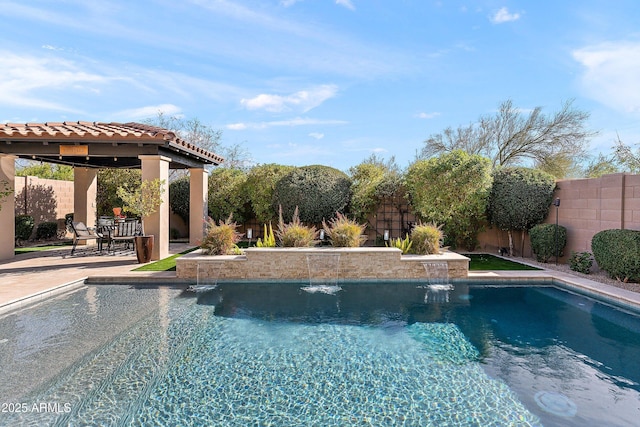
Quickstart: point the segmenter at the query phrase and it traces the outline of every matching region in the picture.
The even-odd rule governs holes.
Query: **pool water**
[[[416,283],[363,283],[313,287],[290,284],[223,284],[196,293],[177,287],[86,286],[77,291],[0,318],[0,403],[0,425],[30,425],[337,426],[365,425],[448,426],[635,426],[640,413],[640,317],[553,287],[433,286]]]

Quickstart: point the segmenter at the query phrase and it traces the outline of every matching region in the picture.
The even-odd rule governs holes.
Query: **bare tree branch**
[[[432,135],[427,139],[419,157],[426,158],[458,149],[462,149],[470,154],[479,154],[490,158],[494,166],[512,166],[521,165],[527,161],[546,165],[557,174],[562,175],[569,172],[571,165],[567,164],[566,159],[572,159],[576,162],[585,159],[587,140],[597,133],[584,128],[590,113],[574,109],[571,101],[565,102],[559,111],[550,116],[544,115],[541,107],[536,107],[527,114],[514,106],[512,100],[505,100],[494,115],[481,116],[477,123],[459,127],[455,130],[449,127],[441,133]],[[556,159],[559,163],[551,167],[551,163]]]

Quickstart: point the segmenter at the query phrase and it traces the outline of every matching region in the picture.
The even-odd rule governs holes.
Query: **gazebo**
[[[168,187],[169,169],[188,169],[190,176],[190,244],[199,244],[203,236],[207,207],[207,176],[206,165],[219,165],[224,158],[182,140],[172,131],[158,127],[137,123],[78,122],[0,124],[0,181],[6,181],[13,188],[15,176],[15,159],[20,158],[74,166],[74,219],[91,225],[96,222],[95,206],[97,190],[97,169],[102,168],[140,168],[143,180],[164,179]],[[169,254],[169,193],[165,190],[159,211],[144,218],[146,233],[156,235],[152,260],[164,258]],[[14,255],[15,233],[15,199],[7,196],[0,204],[0,259],[11,259]]]

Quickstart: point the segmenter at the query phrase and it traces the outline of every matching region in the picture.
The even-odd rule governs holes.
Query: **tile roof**
[[[225,160],[221,156],[203,149],[179,138],[174,131],[154,126],[132,122],[122,124],[113,122],[108,123],[79,121],[77,122],[55,122],[19,124],[15,123],[0,124],[0,140],[45,141],[51,141],[62,142],[66,140],[93,142],[97,141],[127,143],[138,143],[142,141],[146,143],[155,143],[166,146],[175,150],[188,152],[217,165]]]

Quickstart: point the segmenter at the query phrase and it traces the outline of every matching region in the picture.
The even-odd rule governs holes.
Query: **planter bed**
[[[309,280],[310,276],[315,279],[359,280],[386,279],[423,279],[428,277],[426,263],[446,264],[449,278],[467,278],[469,258],[456,253],[447,251],[438,255],[403,255],[399,249],[383,247],[339,248],[247,248],[244,255],[211,256],[202,254],[200,249],[176,259],[176,278],[235,280]]]

